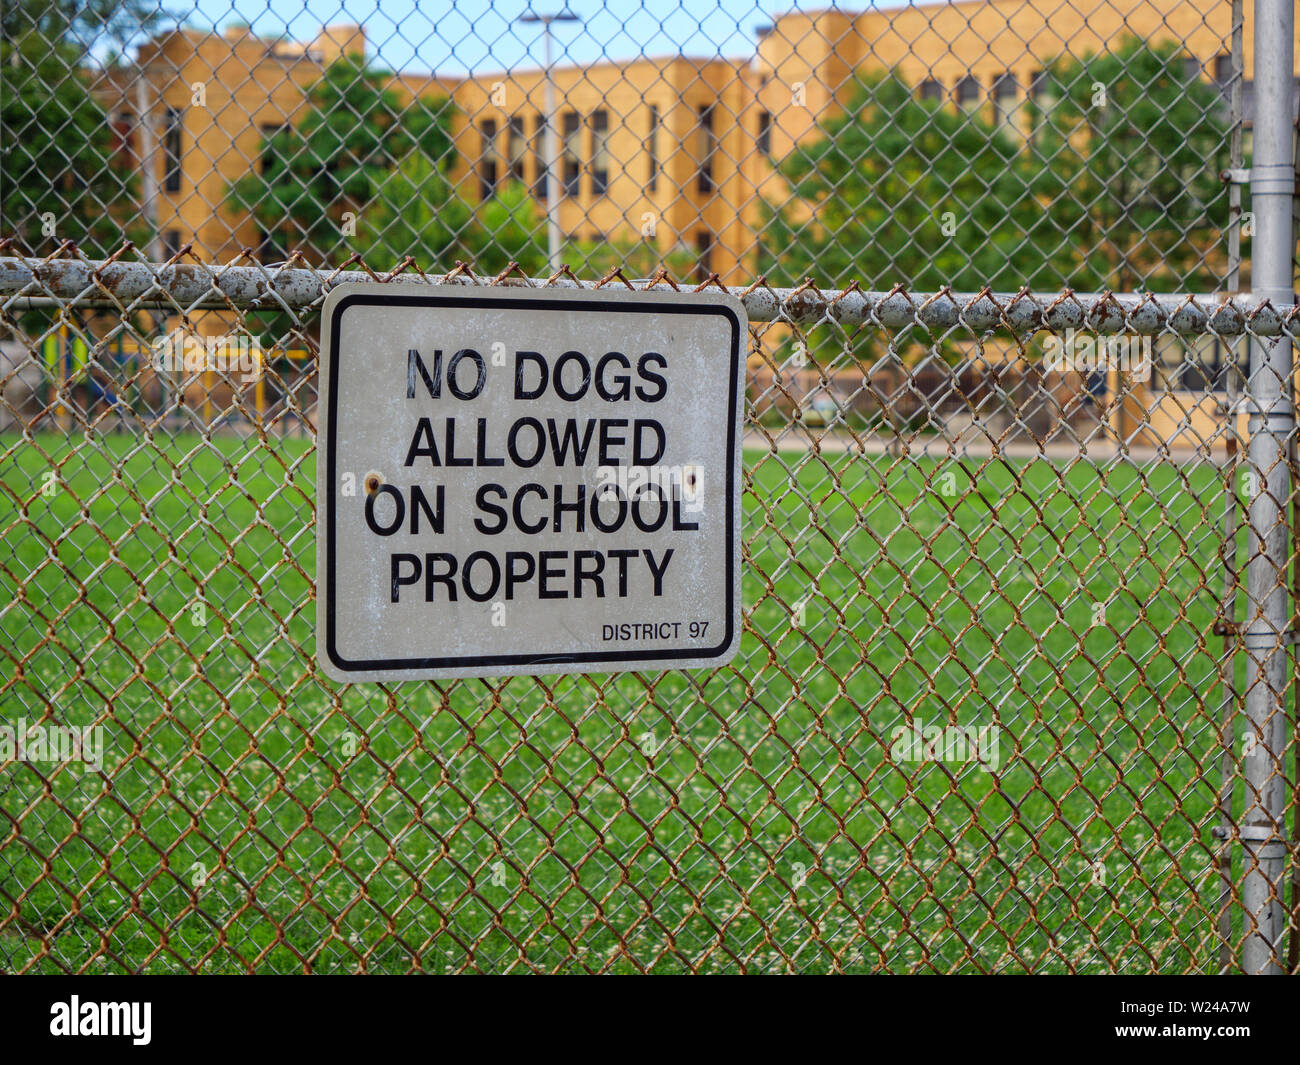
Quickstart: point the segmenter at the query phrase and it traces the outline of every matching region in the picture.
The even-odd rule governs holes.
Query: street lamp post
[[[544,147],[545,187],[547,210],[548,251],[549,267],[552,275],[561,269],[561,238],[559,218],[559,195],[560,185],[556,171],[558,151],[555,127],[555,92],[552,74],[552,56],[551,23],[556,22],[577,22],[580,18],[566,8],[557,13],[543,15],[529,11],[518,20],[527,23],[540,23],[543,28],[545,77],[544,88]]]

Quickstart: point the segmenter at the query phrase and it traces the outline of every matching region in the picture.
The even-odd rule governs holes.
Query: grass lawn
[[[743,649],[719,671],[337,687],[314,669],[314,456],[303,439],[268,446],[237,439],[38,436],[34,444],[0,436],[0,709],[4,718],[105,725],[103,772],[11,761],[0,773],[0,969],[27,971],[645,970],[1175,970],[1212,968],[1217,888],[1208,847],[1216,798],[1219,637],[1213,637],[1222,486],[1209,468],[986,463],[794,452],[746,453]],[[997,765],[890,760],[894,732],[912,716],[927,725],[988,726],[997,737]]]

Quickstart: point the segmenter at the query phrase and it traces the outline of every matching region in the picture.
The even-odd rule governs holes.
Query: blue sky
[[[261,35],[285,34],[300,41],[312,38],[322,24],[356,22],[366,27],[372,60],[389,69],[454,74],[494,71],[541,65],[540,27],[513,21],[530,8],[529,0],[475,0],[418,4],[411,0],[276,0],[195,0],[185,24],[196,29],[222,28],[243,20]],[[829,0],[577,0],[570,0],[570,10],[582,17],[582,23],[555,27],[556,57],[559,62],[585,64],[604,58],[627,59],[641,54],[748,57],[755,51],[756,29],[771,22],[773,14],[791,10],[822,10],[835,5]],[[564,0],[541,0],[533,5],[540,14],[559,10]],[[891,2],[873,5],[864,1],[846,10],[894,6]]]

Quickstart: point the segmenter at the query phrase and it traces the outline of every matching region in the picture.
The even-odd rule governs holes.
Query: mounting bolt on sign
[[[317,644],[321,667],[332,679],[348,682],[720,666],[733,658],[739,645],[741,446],[746,316],[741,300],[721,292],[684,293],[346,284],[332,290],[323,307],[317,506]]]

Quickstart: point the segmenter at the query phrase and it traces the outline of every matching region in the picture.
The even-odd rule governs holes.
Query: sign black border
[[[326,443],[327,482],[326,619],[326,652],[332,664],[342,672],[364,672],[391,669],[421,670],[526,665],[564,665],[618,661],[654,663],[686,659],[720,658],[730,646],[734,636],[736,588],[734,526],[736,519],[735,486],[737,396],[742,326],[734,310],[726,305],[670,303],[637,300],[624,306],[612,301],[587,299],[552,299],[485,296],[356,293],[342,297],[335,306],[330,319],[328,429]],[[732,326],[728,393],[728,420],[726,514],[726,626],[723,641],[713,648],[663,649],[639,652],[611,651],[558,654],[475,655],[452,658],[343,660],[336,647],[336,490],[337,484],[336,443],[340,324],[343,311],[354,305],[377,306],[413,306],[491,307],[512,310],[596,311],[606,313],[722,314]]]

